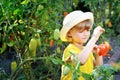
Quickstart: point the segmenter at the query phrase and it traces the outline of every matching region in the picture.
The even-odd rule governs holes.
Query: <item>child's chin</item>
[[[88,40],[84,40],[83,43],[86,43],[87,41]]]

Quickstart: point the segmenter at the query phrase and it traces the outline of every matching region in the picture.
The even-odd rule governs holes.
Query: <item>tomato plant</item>
[[[64,2],[59,0],[55,1],[56,0],[21,0],[15,1],[11,0],[7,1],[3,0],[4,1],[0,1],[0,33],[0,54],[3,55],[7,52],[10,53],[11,49],[12,48],[15,53],[16,58],[11,58],[11,67],[12,71],[10,76],[8,76],[8,78],[19,79],[24,79],[28,80],[33,79],[31,80],[39,79],[43,79],[54,78],[58,79],[58,78],[60,67],[59,65],[58,70],[56,70],[58,66],[54,66],[52,62],[49,60],[45,58],[45,60],[41,60],[41,62],[37,61],[38,59],[39,61],[39,57],[46,57],[52,55],[56,55],[56,53],[60,53],[56,56],[60,55],[58,56],[60,57],[62,50],[61,52],[62,43],[63,42],[59,41],[59,31],[63,17],[64,17],[63,12],[66,11],[68,12],[72,10],[72,7],[68,7],[67,6],[71,6],[72,5],[72,1],[64,1]],[[32,65],[34,64],[38,64],[43,65],[43,67],[39,67],[39,65]],[[43,68],[46,67],[46,68],[43,72]],[[35,73],[39,73],[35,75],[35,78],[34,75]],[[34,67],[36,67],[37,68],[33,70]],[[55,70],[53,69],[53,65],[55,69],[56,68]],[[40,76],[36,76],[39,74]],[[46,76],[44,77],[40,77],[42,76]],[[13,68],[16,67],[16,69]],[[66,8],[63,7],[65,7],[66,5]],[[13,62],[15,61],[16,63]],[[25,62],[28,61],[27,63]],[[35,70],[38,69],[40,70]],[[55,73],[57,72],[58,74]],[[34,61],[33,59],[34,57]],[[21,68],[21,72],[20,70]]]

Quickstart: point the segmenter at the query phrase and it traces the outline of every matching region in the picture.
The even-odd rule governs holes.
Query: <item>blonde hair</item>
[[[75,25],[73,28],[78,28],[79,29],[83,28],[83,29],[87,28],[91,29],[92,22],[91,24],[90,20],[85,20]]]
[[[85,30],[90,30],[91,28],[92,22],[91,24],[90,20],[86,19],[88,20],[85,20],[77,24],[71,29],[69,30],[67,34],[67,38],[65,38],[69,41],[67,42],[72,42],[72,36],[70,36],[68,35],[69,31],[73,29],[74,28],[78,28],[76,29],[81,31],[81,32]]]

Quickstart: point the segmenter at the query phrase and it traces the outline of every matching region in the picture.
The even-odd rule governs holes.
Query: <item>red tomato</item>
[[[62,14],[64,14],[64,17],[69,13],[66,11]]]
[[[50,42],[50,47],[53,47],[54,43],[54,40],[51,39]]]
[[[109,50],[111,50],[111,46],[110,46],[109,42],[104,42],[106,46]]]
[[[99,45],[98,46],[98,54],[101,56],[106,56],[107,54],[111,48],[109,43],[107,42],[103,43]]]

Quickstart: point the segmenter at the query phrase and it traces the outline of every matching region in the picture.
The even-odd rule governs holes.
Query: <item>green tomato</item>
[[[54,32],[54,39],[57,40],[59,39],[59,29],[55,29]]]
[[[44,7],[43,5],[39,5],[37,9],[37,10],[41,10],[45,8]]]
[[[34,51],[30,53],[30,56],[31,58],[35,58],[36,56],[36,50],[34,50]]]
[[[63,75],[67,75],[70,71],[70,68],[66,66],[63,68]]]
[[[11,71],[14,72],[16,70],[17,66],[16,60],[15,62],[14,60],[11,64]]]
[[[30,41],[29,46],[29,50],[32,51],[36,51],[37,45],[37,40],[34,38],[33,37]]]
[[[62,52],[60,51],[60,47],[57,47],[56,51],[57,49],[57,53],[58,53]]]
[[[39,37],[37,40],[36,38],[38,47],[42,46],[41,45],[41,39]]]
[[[107,15],[108,17],[109,13],[109,9],[105,9],[105,15]]]

